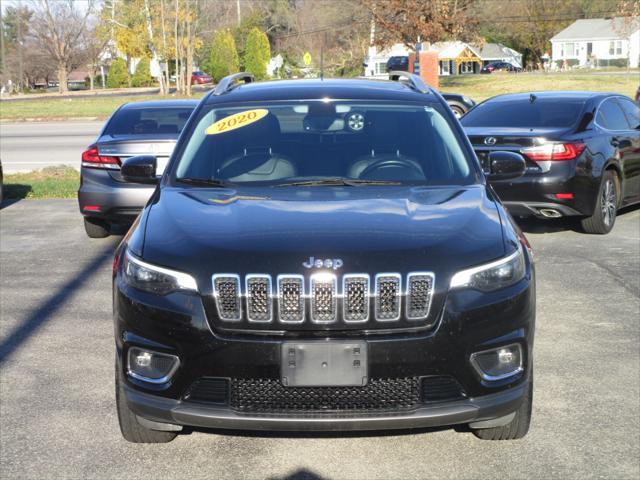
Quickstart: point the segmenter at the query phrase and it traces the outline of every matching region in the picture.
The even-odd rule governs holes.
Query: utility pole
[[[1,65],[0,65],[2,76],[0,80],[0,89],[4,84],[6,72],[5,52],[4,37],[4,26],[2,18],[2,9],[0,6],[0,45]]]
[[[236,0],[237,18],[237,23],[239,27],[241,23],[241,13],[240,0]]]
[[[18,56],[18,88],[21,92],[23,81],[23,50],[22,27],[22,21],[23,15],[22,4],[21,0],[18,4],[17,32],[17,38],[19,47],[18,50],[19,55]]]

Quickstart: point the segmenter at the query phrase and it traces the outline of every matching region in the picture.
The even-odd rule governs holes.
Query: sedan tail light
[[[572,160],[578,157],[585,149],[585,144],[580,142],[576,142],[572,143],[550,143],[538,146],[521,149],[521,153],[525,155],[530,159],[534,161],[559,161]]]
[[[111,156],[105,156],[99,154],[97,146],[93,145],[82,153],[82,166],[92,168],[115,169],[119,169],[121,164],[119,157]]]

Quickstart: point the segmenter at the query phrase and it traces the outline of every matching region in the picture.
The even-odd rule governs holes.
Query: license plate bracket
[[[354,386],[364,386],[367,382],[368,359],[367,344],[363,341],[305,341],[301,342],[283,342],[281,349],[281,380],[283,385],[289,387]]]

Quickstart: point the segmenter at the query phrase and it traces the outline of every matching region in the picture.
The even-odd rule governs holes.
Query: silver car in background
[[[154,185],[144,185],[125,182],[120,173],[120,166],[125,159],[139,155],[154,155],[157,159],[157,176],[162,175],[180,133],[190,115],[199,102],[195,100],[172,100],[164,101],[135,102],[124,104],[115,111],[105,125],[95,142],[82,153],[81,178],[78,196],[80,211],[84,217],[85,231],[90,238],[101,238],[109,235],[111,224],[131,223],[144,206],[155,189]]]

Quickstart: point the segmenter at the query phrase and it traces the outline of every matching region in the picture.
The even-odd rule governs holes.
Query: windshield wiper
[[[193,185],[197,185],[213,187],[226,187],[230,185],[223,180],[215,179],[199,178],[184,177],[175,179],[180,182],[189,184]]]
[[[394,181],[373,180],[357,179],[335,178],[325,178],[323,179],[318,179],[299,181],[294,181],[275,185],[276,187],[295,186],[350,186],[373,185],[400,185],[402,182]]]

